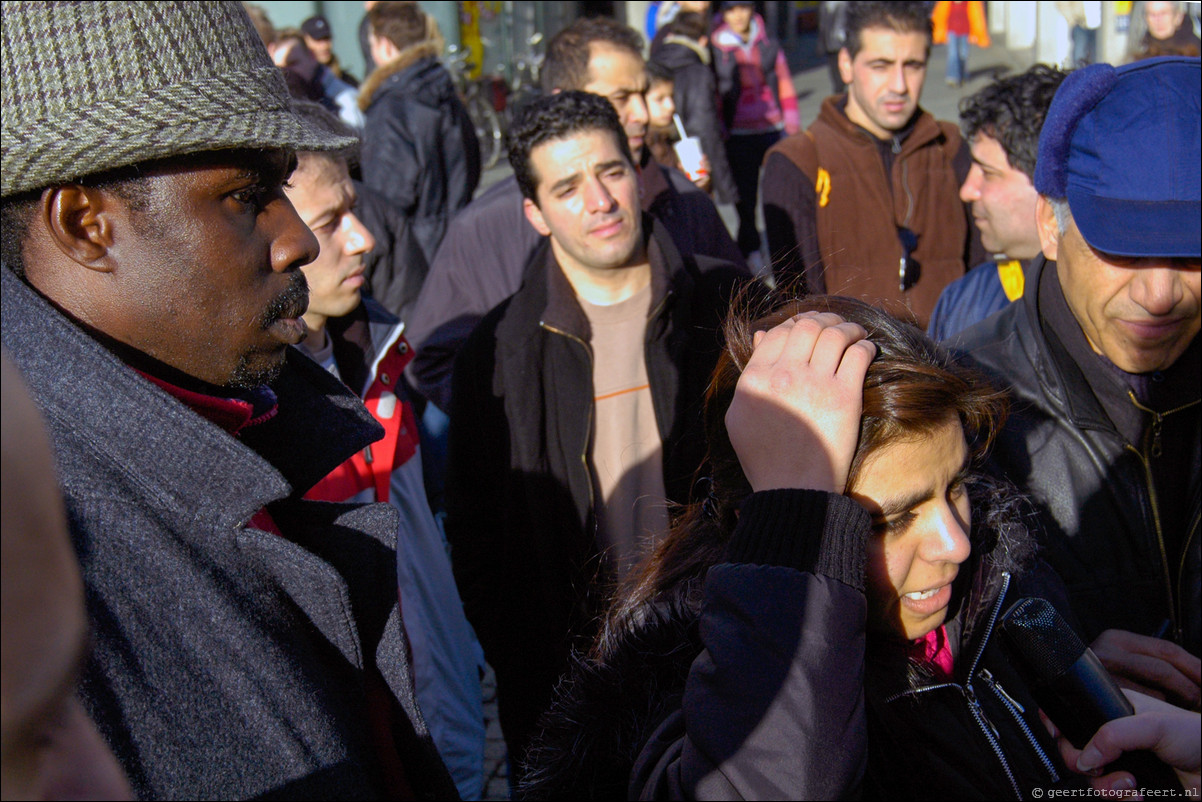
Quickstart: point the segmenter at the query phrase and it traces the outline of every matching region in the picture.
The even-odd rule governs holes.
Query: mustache
[[[289,318],[299,318],[306,312],[309,304],[309,290],[306,278],[302,271],[296,270],[291,276],[289,285],[281,294],[272,300],[261,315],[261,328],[266,329],[279,320]]]

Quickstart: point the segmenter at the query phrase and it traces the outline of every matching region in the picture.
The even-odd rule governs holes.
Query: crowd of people
[[[261,8],[236,2],[5,2],[2,7],[3,675],[3,798],[480,798],[486,793],[481,675],[492,666],[514,798],[1037,798],[1055,793],[1198,795],[1202,761],[1202,68],[1178,3],[1142,3],[1150,41],[1138,61],[1004,74],[961,100],[959,121],[938,120],[920,105],[934,42],[948,42],[948,83],[965,81],[968,44],[987,45],[982,3],[823,3],[834,90],[805,129],[785,55],[751,2],[667,3],[652,41],[612,18],[580,18],[548,38],[540,88],[507,132],[511,175],[480,192],[479,143],[445,67],[439,26],[414,2],[371,2],[359,31],[368,71],[360,81],[338,62],[324,16],[278,30]],[[1080,729],[1044,704],[1047,682],[1007,640],[1008,612],[1029,599],[1046,601],[1128,697],[1133,714]],[[714,202],[734,204],[739,222],[732,237]]]

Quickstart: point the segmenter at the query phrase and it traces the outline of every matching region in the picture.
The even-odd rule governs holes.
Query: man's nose
[[[960,189],[960,199],[964,202],[971,202],[980,198],[980,183],[983,177],[983,172],[979,165],[974,163],[970,169],[963,184]]]
[[[898,64],[893,69],[890,75],[890,90],[897,95],[903,95],[907,94],[908,90],[905,73],[905,64]]]
[[[1185,293],[1184,272],[1181,268],[1161,263],[1153,265],[1139,266],[1131,268],[1137,271],[1131,282],[1130,289],[1131,298],[1151,315],[1162,316],[1169,314],[1181,301]]]
[[[281,193],[281,201],[272,203],[275,213],[272,217],[272,223],[276,229],[271,240],[271,257],[272,269],[277,272],[282,272],[308,264],[318,257],[320,246],[315,236],[298,214],[290,201]]]
[[[626,109],[628,121],[645,125],[649,122],[650,116],[644,95],[640,94],[632,94],[628,100]]]
[[[589,212],[604,212],[609,211],[615,206],[616,202],[612,194],[603,182],[594,176],[587,181],[584,187],[586,207]]]
[[[350,255],[368,252],[374,248],[375,240],[371,233],[361,221],[353,213],[349,212],[342,219],[340,225],[345,232],[344,253]]]

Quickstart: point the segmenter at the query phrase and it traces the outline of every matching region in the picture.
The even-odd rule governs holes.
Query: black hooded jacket
[[[1062,589],[1047,569],[1033,561],[1033,544],[1022,523],[1013,491],[982,477],[969,485],[973,504],[973,554],[960,571],[963,585],[946,627],[955,660],[955,676],[944,682],[866,639],[866,602],[846,564],[869,535],[867,513],[846,497],[803,490],[754,494],[744,506],[732,542],[731,564],[717,564],[705,577],[685,582],[639,609],[599,652],[578,660],[542,724],[543,734],[531,751],[523,793],[531,798],[754,798],[809,799],[854,797],[978,799],[1029,798],[1033,789],[1080,785],[1080,778],[1067,773],[1026,686],[1003,653],[995,630],[998,614],[1024,595],[1044,596],[1063,609]],[[795,560],[764,550],[775,527],[793,542],[823,542],[816,560]],[[740,678],[726,687],[713,679],[727,675]]]
[[[473,125],[455,91],[449,72],[436,60],[437,50],[433,43],[423,42],[408,48],[370,74],[360,90],[360,104],[366,118],[361,162],[366,185],[382,194],[411,219],[414,236],[429,264],[445,233],[450,217],[470,201],[481,176],[479,146]]]

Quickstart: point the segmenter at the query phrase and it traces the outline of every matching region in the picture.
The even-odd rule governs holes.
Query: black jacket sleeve
[[[813,181],[787,157],[779,153],[770,153],[765,162],[761,184],[761,189],[766,232],[774,275],[779,285],[788,286],[796,291],[814,294],[826,292],[816,221],[816,195]]]
[[[681,707],[666,718],[643,747],[631,776],[630,797],[649,799],[834,799],[856,794],[861,782],[866,756],[866,723],[863,685],[866,603],[862,590],[864,543],[870,526],[868,514],[849,498],[811,491],[773,491],[753,495],[743,508],[728,556],[734,561],[712,567],[705,582],[700,629],[704,649],[689,671]]]
[[[675,98],[682,122],[687,133],[700,139],[703,152],[709,158],[714,189],[719,202],[733,204],[738,202],[738,190],[727,157],[718,114],[716,80],[711,70],[705,65],[697,64],[676,72],[677,83]]]

